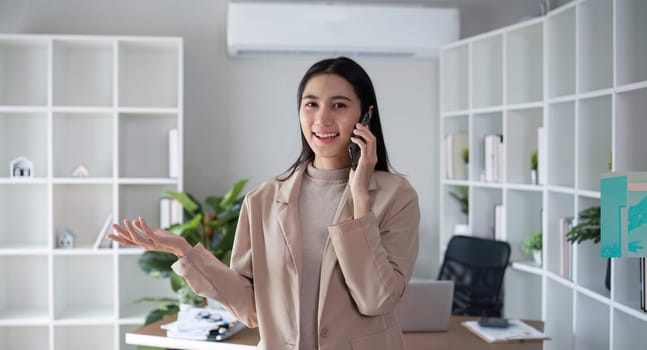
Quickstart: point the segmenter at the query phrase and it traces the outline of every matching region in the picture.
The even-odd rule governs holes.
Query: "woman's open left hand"
[[[123,227],[117,224],[113,224],[112,228],[118,233],[109,235],[106,237],[125,246],[137,246],[149,251],[158,251],[171,253],[179,257],[183,257],[192,247],[183,237],[159,228],[153,228],[147,225],[144,219],[140,217],[132,221],[127,219],[123,221]]]

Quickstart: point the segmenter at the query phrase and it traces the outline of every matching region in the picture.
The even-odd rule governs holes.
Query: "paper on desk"
[[[479,326],[478,321],[465,321],[461,323],[471,331],[489,343],[525,341],[539,341],[549,339],[545,334],[520,320],[509,320],[509,327],[505,328],[483,327]]]

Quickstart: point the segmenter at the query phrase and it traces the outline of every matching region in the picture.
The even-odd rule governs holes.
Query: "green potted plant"
[[[531,184],[535,185],[538,184],[538,152],[539,151],[535,150],[531,152],[530,159],[531,180]]]
[[[584,210],[580,211],[578,218],[577,225],[574,225],[566,235],[566,239],[571,243],[581,243],[588,240],[592,241],[595,244],[599,243],[601,238],[600,219],[601,211],[600,206],[595,206]],[[605,278],[605,285],[608,290],[610,290],[610,282],[611,276],[610,263],[610,259],[607,259],[606,273]]]
[[[464,148],[462,152],[462,159],[464,163],[465,171],[464,170],[465,175],[465,179],[469,179],[469,150],[468,148]]]
[[[201,204],[188,193],[167,191],[163,194],[170,196],[182,204],[184,216],[184,222],[180,224],[175,224],[165,229],[183,237],[192,245],[200,243],[225,264],[229,264],[237,223],[243,199],[242,191],[249,179],[242,179],[235,183],[229,191],[223,196],[208,196],[205,201],[212,212],[205,211]],[[140,301],[163,302],[167,304],[153,310],[148,314],[145,323],[150,324],[168,315],[179,312],[179,304],[200,304],[205,302],[204,298],[196,295],[184,279],[172,271],[171,266],[178,259],[174,254],[154,251],[147,251],[138,260],[139,267],[150,276],[156,278],[168,278],[172,289],[178,297],[177,299],[169,298],[145,298]]]
[[[456,199],[460,206],[462,212],[465,216],[466,222],[468,218],[469,204],[469,186],[460,186],[455,186],[456,191],[449,192],[450,196],[455,199]],[[464,224],[455,224],[455,234],[470,234],[470,228],[468,223]]]
[[[539,231],[530,235],[524,242],[522,246],[522,250],[527,254],[532,254],[534,260],[537,265],[541,266],[542,262],[542,233]]]

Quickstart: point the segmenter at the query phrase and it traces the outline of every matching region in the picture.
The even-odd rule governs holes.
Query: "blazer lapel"
[[[337,261],[337,257],[335,253],[329,237],[328,237],[325,244],[322,258],[320,280],[320,284],[318,304],[318,320],[321,320],[321,316],[323,311],[323,307],[328,293],[330,283]],[[333,219],[332,225],[335,225],[339,223],[353,218],[354,204],[349,185],[347,185],[342,195],[340,202]],[[369,186],[369,193],[376,190],[377,186],[373,175],[370,179]]]
[[[296,171],[293,175],[282,183],[281,187],[277,193],[275,199],[279,207],[278,214],[278,220],[281,231],[291,256],[295,271],[297,272],[297,281],[300,280],[302,260],[302,250],[301,231],[298,206],[298,197],[301,185],[304,168],[302,167]]]

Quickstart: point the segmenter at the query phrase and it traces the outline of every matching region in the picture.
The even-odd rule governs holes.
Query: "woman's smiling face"
[[[299,109],[299,115],[302,132],[308,144],[315,154],[314,167],[321,169],[337,169],[350,166],[348,147],[353,130],[360,117],[361,109],[361,102],[355,93],[352,85],[340,76],[330,73],[314,75],[307,83],[304,89]]]

